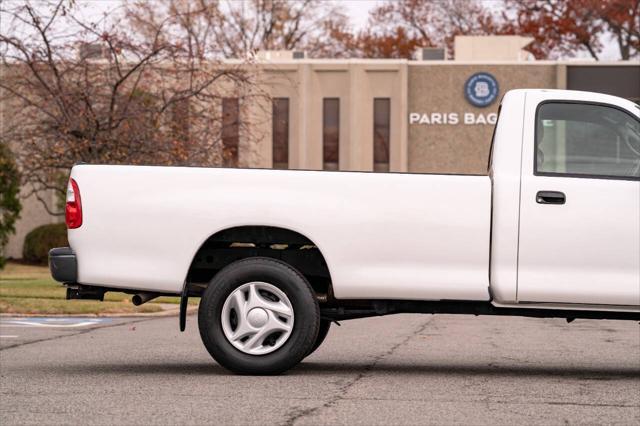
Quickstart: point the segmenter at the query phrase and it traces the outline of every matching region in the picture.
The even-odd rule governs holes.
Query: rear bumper
[[[49,266],[52,277],[57,281],[63,283],[77,283],[77,264],[76,255],[70,247],[53,248],[49,252]]]

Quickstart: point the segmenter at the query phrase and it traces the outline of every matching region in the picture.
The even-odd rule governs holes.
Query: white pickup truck
[[[73,166],[68,188],[66,214],[70,247],[51,250],[50,266],[53,277],[67,286],[67,298],[102,299],[106,291],[126,291],[137,305],[160,295],[181,295],[180,328],[184,330],[187,297],[201,297],[197,322],[206,348],[221,365],[237,373],[276,374],[294,366],[321,345],[333,321],[396,313],[434,313],[544,317],[640,320],[640,107],[629,100],[595,93],[551,90],[517,90],[506,93],[501,103],[487,175],[457,175],[94,165]]]

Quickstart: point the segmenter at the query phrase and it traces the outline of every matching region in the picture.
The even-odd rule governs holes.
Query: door
[[[640,121],[634,114],[620,107],[577,101],[538,100],[527,105],[528,123],[535,123],[525,135],[521,181],[519,250],[517,296],[519,302],[543,302],[567,304],[640,305]]]

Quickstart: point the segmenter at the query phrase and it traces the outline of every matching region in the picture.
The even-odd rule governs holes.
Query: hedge
[[[23,248],[23,260],[34,263],[45,264],[48,262],[48,253],[51,248],[68,246],[66,225],[63,223],[59,224],[51,224],[40,226],[34,229],[26,235]]]
[[[5,259],[3,255],[9,236],[15,232],[15,223],[19,216],[21,210],[21,206],[19,198],[20,182],[18,170],[13,156],[6,143],[0,140],[0,269],[4,267]]]

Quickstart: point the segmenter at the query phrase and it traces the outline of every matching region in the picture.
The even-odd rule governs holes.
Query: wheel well
[[[331,279],[328,267],[323,255],[313,241],[298,232],[278,227],[262,226],[242,226],[222,230],[211,236],[200,247],[191,264],[187,278],[191,288],[190,293],[198,293],[202,291],[218,271],[234,261],[250,257],[262,256],[282,260],[298,270],[304,275],[318,295],[326,295],[331,293]]]

